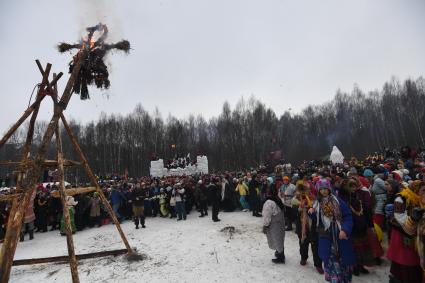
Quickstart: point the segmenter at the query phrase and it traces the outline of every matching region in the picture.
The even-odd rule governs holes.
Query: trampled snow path
[[[131,245],[149,257],[145,261],[128,263],[122,256],[79,261],[79,273],[81,282],[298,282],[325,282],[324,277],[316,272],[310,257],[307,266],[299,266],[298,237],[292,232],[287,233],[285,243],[286,265],[276,265],[271,262],[274,252],[268,248],[265,236],[261,232],[261,218],[256,218],[242,212],[220,213],[221,222],[213,223],[210,218],[198,218],[198,213],[191,212],[186,221],[176,222],[176,219],[147,218],[146,229],[135,230],[132,222],[126,221],[122,226]],[[113,249],[124,248],[114,225],[108,225],[98,228],[87,229],[73,235],[77,254]],[[41,234],[36,232],[34,240],[18,244],[15,259],[67,255],[66,238],[59,236],[57,231]],[[40,264],[40,265],[13,267],[10,282],[71,282],[70,267],[65,264]],[[381,267],[370,268],[371,274],[366,276],[354,277],[352,282],[388,282],[389,264],[387,260]],[[236,230],[231,240],[228,234],[219,231],[227,226],[234,226]]]

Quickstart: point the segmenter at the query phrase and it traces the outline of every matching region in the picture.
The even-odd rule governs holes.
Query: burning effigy
[[[86,28],[88,34],[86,38],[82,39],[79,43],[71,44],[63,42],[57,45],[59,52],[63,53],[74,49],[81,50],[87,50],[88,54],[74,82],[73,88],[73,92],[79,94],[82,100],[90,98],[88,87],[90,85],[94,85],[100,89],[108,89],[110,85],[108,69],[104,61],[105,56],[109,51],[114,49],[123,51],[128,54],[130,50],[130,44],[128,40],[121,40],[120,42],[112,44],[105,43],[108,33],[108,29],[105,24],[99,23],[98,25]],[[75,55],[69,64],[69,73],[71,73],[77,61],[77,55]],[[95,40],[95,35],[99,36]]]

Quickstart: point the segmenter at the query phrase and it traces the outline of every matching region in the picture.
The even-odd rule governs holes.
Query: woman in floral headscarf
[[[353,249],[353,245],[350,237],[353,225],[352,215],[350,210],[346,203],[332,194],[330,186],[326,179],[322,179],[317,187],[319,188],[318,199],[315,203],[314,207],[309,212],[316,212],[318,226],[319,240],[319,255],[324,263],[325,278],[327,282],[338,283],[349,283],[352,279],[352,271],[355,264],[355,255]]]

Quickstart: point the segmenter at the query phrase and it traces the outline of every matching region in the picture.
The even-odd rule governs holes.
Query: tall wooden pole
[[[64,178],[64,167],[63,163],[64,163],[62,147],[62,143],[60,134],[59,127],[57,127],[55,136],[56,136],[57,157],[58,163],[58,167],[60,183],[59,189],[60,193],[60,198],[62,203],[63,209],[63,213],[65,224],[65,228],[67,241],[67,245],[69,257],[71,273],[73,283],[79,283],[78,269],[77,264],[77,260],[75,252],[72,234],[71,222],[69,210],[67,205],[66,198]]]
[[[9,139],[13,134],[31,114],[35,109],[35,108],[39,106],[41,101],[43,100],[45,96],[40,96],[42,97],[38,97],[36,101],[29,107],[27,108],[23,114],[19,119],[6,133],[0,141],[0,147],[2,147]]]
[[[23,151],[22,157],[21,164],[26,164],[28,160],[31,147],[33,140],[34,128],[41,102],[44,96],[40,95],[46,85],[48,84],[48,79],[51,67],[51,64],[47,63],[46,70],[42,72],[43,78],[42,82],[37,93],[36,100],[32,106],[25,112],[23,117],[27,114],[32,113],[28,129],[26,140]],[[16,213],[18,206],[18,201],[14,198],[12,205],[9,215],[9,220],[6,232],[13,229],[14,222],[13,217]],[[20,171],[17,177],[17,189],[21,190],[22,181],[25,176],[26,172]],[[18,121],[5,136],[2,141],[6,142],[8,138],[8,134],[12,134],[20,125]],[[0,262],[4,261],[7,256],[7,249],[0,249]],[[20,234],[20,228],[15,232]],[[3,245],[7,245],[6,240]],[[15,247],[16,250],[16,244]]]
[[[55,110],[44,136],[34,161],[34,165],[28,170],[24,177],[19,183],[24,192],[18,200],[18,206],[15,213],[10,220],[12,221],[12,225],[6,233],[3,245],[2,245],[0,253],[0,282],[3,283],[8,282],[19,236],[25,211],[28,206],[32,195],[36,187],[38,180],[42,173],[43,164],[48,146],[56,129],[60,115],[66,108],[72,95],[72,89],[76,78],[87,56],[88,51],[82,50],[76,55],[77,61],[65,88],[62,97]]]
[[[48,79],[51,68],[51,64],[48,62],[45,72],[42,68],[40,62],[36,60],[38,66],[43,77],[42,82],[39,86],[39,91],[37,92],[36,101],[30,106],[27,109],[17,122],[13,125],[3,137],[0,141],[0,147],[4,145],[13,134],[21,125],[28,117],[31,113],[36,112],[36,114],[32,116],[32,119],[29,126],[33,125],[37,115],[41,101],[43,100],[45,96],[40,94],[42,90],[43,90],[45,86],[48,86]],[[33,129],[30,128],[27,135],[27,142],[28,140],[28,136],[33,134]],[[27,150],[28,143],[26,143],[24,151]],[[23,157],[26,158],[26,156]],[[31,138],[32,140],[32,135]]]
[[[128,253],[132,253],[133,251],[130,246],[123,232],[119,222],[111,206],[107,200],[94,175],[90,167],[86,158],[70,128],[63,114],[61,114],[61,119],[70,139],[72,144],[80,159],[84,168],[90,179],[92,184],[96,187],[96,191],[98,192],[101,199],[103,203],[107,209],[120,235],[122,240],[126,247],[128,251]]]

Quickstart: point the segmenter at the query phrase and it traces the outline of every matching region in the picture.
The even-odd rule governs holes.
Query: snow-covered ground
[[[130,244],[142,253],[147,255],[147,260],[128,263],[123,256],[79,261],[80,282],[303,282],[325,282],[323,275],[317,274],[310,257],[306,266],[299,266],[300,257],[298,250],[298,237],[292,232],[287,233],[285,243],[286,265],[271,263],[274,252],[268,248],[265,236],[261,232],[261,218],[255,218],[244,212],[220,213],[221,222],[213,223],[210,218],[198,218],[198,213],[191,212],[186,221],[176,222],[176,219],[147,218],[146,229],[135,230],[133,223],[126,221],[122,226]],[[87,229],[74,235],[74,241],[77,253],[83,253],[114,249],[124,248],[118,233],[112,224],[98,228]],[[15,259],[67,255],[66,238],[59,236],[57,231],[41,234],[36,232],[34,240],[18,244]],[[10,282],[71,282],[69,264],[40,264],[38,265],[13,267]],[[382,266],[370,269],[371,274],[353,278],[353,282],[388,282],[389,264],[386,260]],[[227,226],[233,226],[237,229],[230,240],[229,234],[219,231]]]

